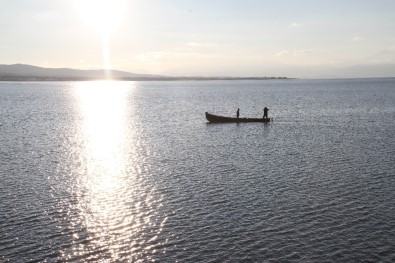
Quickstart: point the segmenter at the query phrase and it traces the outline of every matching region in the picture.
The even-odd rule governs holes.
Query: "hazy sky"
[[[105,66],[130,72],[186,76],[196,75],[217,76],[279,76],[316,78],[325,77],[356,77],[395,76],[395,0],[330,0],[326,1],[310,0],[242,0],[238,1],[226,0],[42,0],[0,0],[0,64],[23,63],[46,67],[66,67],[86,69],[96,69]]]

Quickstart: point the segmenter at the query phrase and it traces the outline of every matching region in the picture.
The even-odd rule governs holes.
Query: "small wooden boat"
[[[230,123],[249,122],[264,122],[264,123],[272,121],[271,120],[271,118],[243,118],[227,117],[211,114],[207,112],[205,114],[208,121],[208,122],[213,123]]]

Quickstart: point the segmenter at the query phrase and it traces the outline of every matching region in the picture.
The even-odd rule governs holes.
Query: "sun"
[[[122,19],[123,7],[123,0],[78,0],[77,5],[80,13],[85,22],[92,26],[95,30],[103,36],[108,36],[115,31],[120,24]]]
[[[77,7],[84,21],[91,26],[100,34],[102,47],[103,67],[106,71],[106,78],[111,80],[111,70],[110,47],[110,37],[113,32],[117,29],[121,22],[123,14],[123,10],[125,10],[124,4],[125,0],[77,0]]]

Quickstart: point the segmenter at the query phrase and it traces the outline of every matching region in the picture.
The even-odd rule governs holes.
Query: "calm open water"
[[[0,262],[85,262],[89,260],[105,262],[271,262],[395,262],[395,79],[355,79],[348,80],[189,81],[185,82],[0,82]],[[207,124],[203,112],[233,116],[239,107],[241,117],[260,117],[264,106],[270,108],[269,115],[275,119],[273,123]]]

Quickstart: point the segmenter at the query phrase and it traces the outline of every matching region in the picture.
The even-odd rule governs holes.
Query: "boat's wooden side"
[[[249,122],[269,122],[272,120],[269,118],[239,118],[227,117],[211,114],[207,112],[204,114],[206,115],[206,119],[211,123],[230,123]]]

